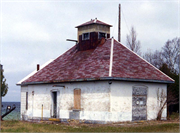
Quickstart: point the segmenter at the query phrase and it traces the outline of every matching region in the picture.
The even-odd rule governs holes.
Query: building
[[[110,38],[110,25],[96,19],[91,20],[76,27],[78,30],[78,36],[76,45],[71,48],[63,54],[36,72],[35,72],[18,83],[21,87],[21,115],[22,119],[40,119],[43,115],[43,119],[56,118],[65,121],[69,119],[75,119],[94,122],[113,122],[124,121],[147,120],[156,119],[159,106],[158,93],[163,91],[166,96],[167,90],[167,84],[175,81],[156,68],[113,38]],[[166,119],[166,107],[162,114],[163,118]]]

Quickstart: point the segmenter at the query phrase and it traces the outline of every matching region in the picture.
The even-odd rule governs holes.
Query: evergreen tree
[[[3,72],[5,71],[1,70],[1,96],[3,96],[3,97],[7,94],[8,90],[8,84],[6,84],[6,80],[3,74]]]
[[[160,70],[170,77],[175,80],[175,83],[172,84],[168,84],[167,87],[167,104],[168,110],[168,115],[172,113],[170,112],[169,111],[170,111],[169,108],[170,106],[174,108],[176,106],[177,106],[176,109],[178,110],[175,110],[179,112],[179,74],[178,74],[174,71],[169,68],[167,64],[163,64],[161,68],[160,66]]]

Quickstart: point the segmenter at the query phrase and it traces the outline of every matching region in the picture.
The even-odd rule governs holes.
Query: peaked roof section
[[[113,59],[112,76],[113,77],[120,77],[126,79],[132,80],[136,79],[136,81],[141,80],[141,81],[145,80],[143,81],[162,82],[169,82],[173,83],[174,81],[174,80],[162,72],[151,64],[135,53],[128,48],[121,44],[117,41],[115,39],[114,44]]]
[[[26,84],[52,83],[62,82],[77,81],[81,81],[104,80],[115,80],[138,81],[152,82],[167,83],[172,83],[175,81],[169,77],[153,66],[133,52],[115,40],[113,39],[107,39],[105,43],[101,45],[98,45],[96,49],[89,50],[83,51],[78,51],[75,46],[74,46],[66,52],[53,61],[42,69],[40,70],[32,76],[25,80],[21,85]],[[112,77],[109,76],[110,59],[111,51],[111,40],[114,40],[113,52],[112,71]]]
[[[88,25],[95,24],[106,25],[112,27],[112,25],[110,25],[99,20],[98,21],[96,17],[95,19],[91,19],[91,20],[87,22],[75,27],[76,28]]]

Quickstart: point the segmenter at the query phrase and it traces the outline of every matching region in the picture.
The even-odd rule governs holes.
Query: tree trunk
[[[162,112],[166,103],[167,103],[167,98],[163,105],[159,111],[157,116],[157,120],[161,120],[162,114]]]

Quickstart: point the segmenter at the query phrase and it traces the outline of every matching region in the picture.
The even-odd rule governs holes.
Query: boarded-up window
[[[143,86],[134,86],[132,92],[132,121],[141,120],[147,120],[147,104],[146,106],[147,102],[147,91],[148,93],[147,87]]]
[[[28,110],[28,92],[26,92],[26,110]]]
[[[74,89],[74,109],[81,109],[81,89]]]

